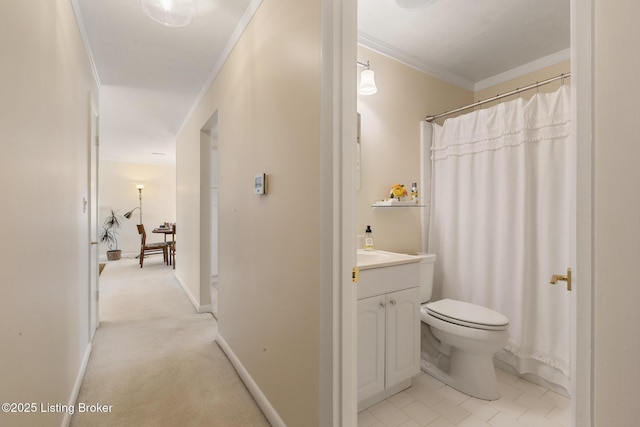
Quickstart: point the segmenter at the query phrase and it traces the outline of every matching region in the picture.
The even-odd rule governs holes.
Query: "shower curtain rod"
[[[502,94],[480,101],[452,110],[433,116],[428,116],[424,119],[428,122],[431,122],[439,118],[472,108],[516,94],[532,89],[545,85],[557,80],[566,78],[571,76],[571,72],[565,73],[559,75],[521,88]]]

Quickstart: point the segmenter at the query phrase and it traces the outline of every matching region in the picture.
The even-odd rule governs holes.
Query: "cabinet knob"
[[[381,307],[379,308],[383,308],[385,307],[385,303],[384,301],[380,301],[379,306]]]
[[[393,297],[390,301],[390,302],[392,305],[396,305],[396,301]]]

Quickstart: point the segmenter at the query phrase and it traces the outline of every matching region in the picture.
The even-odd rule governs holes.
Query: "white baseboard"
[[[286,425],[260,389],[239,360],[235,355],[223,337],[218,332],[216,340],[223,351],[227,356],[240,376],[245,385],[272,426],[277,427],[286,427]]]
[[[211,304],[200,305],[197,300],[191,292],[190,290],[183,282],[177,274],[174,274],[174,276],[194,307],[198,313],[211,313]]]
[[[71,393],[68,404],[70,407],[76,404],[80,389],[86,370],[90,356],[92,348],[92,344],[88,343],[75,381],[74,386]],[[62,422],[61,427],[68,427],[70,424],[72,415],[67,410],[64,417]]]

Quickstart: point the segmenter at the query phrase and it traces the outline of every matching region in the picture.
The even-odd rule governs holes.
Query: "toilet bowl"
[[[422,351],[421,360],[422,370],[450,386],[468,395],[485,400],[495,400],[500,398],[493,360],[494,354],[503,348],[508,338],[509,319],[502,314],[488,308],[466,302],[450,299],[431,301],[435,255],[424,254],[421,263],[421,306],[422,336],[421,345]]]
[[[435,358],[424,357],[422,365],[425,371],[441,381],[468,395],[485,400],[495,400],[500,398],[493,360],[494,354],[505,346],[508,336],[508,319],[501,314],[487,308],[457,300],[446,299],[421,305],[421,320],[427,327],[426,335],[431,333],[436,340],[427,338],[423,346],[433,346],[438,354]]]

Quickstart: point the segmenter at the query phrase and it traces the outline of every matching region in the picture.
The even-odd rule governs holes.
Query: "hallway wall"
[[[88,170],[91,99],[98,106],[98,91],[69,0],[39,0],[27,1],[10,0],[0,2],[0,51],[3,55],[0,84],[0,139],[2,146],[0,161],[0,181],[2,185],[2,267],[0,271],[0,402],[33,402],[38,405],[37,412],[28,414],[0,412],[0,426],[60,426],[65,418],[65,413],[40,411],[40,403],[69,404],[89,351],[89,215],[83,211],[83,198],[89,199]]]
[[[214,112],[218,110],[219,172],[219,332],[282,420],[288,425],[319,425],[320,314],[320,115],[320,1],[264,0],[177,141],[177,223],[181,224],[179,261],[176,267],[177,277],[203,305],[210,302],[202,300],[200,266],[209,259],[202,256],[201,241],[208,234],[199,227],[208,207],[202,204],[201,192],[209,191],[201,181],[200,161],[201,151],[200,130]],[[254,175],[268,173],[268,195],[260,196],[253,194]]]

